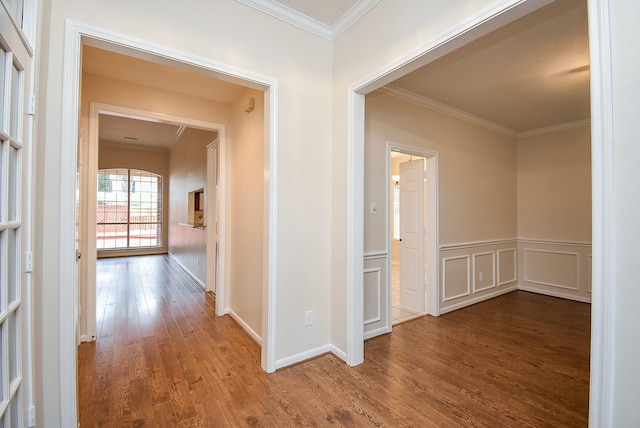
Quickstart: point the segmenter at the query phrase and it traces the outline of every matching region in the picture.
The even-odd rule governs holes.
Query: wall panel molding
[[[519,240],[516,238],[509,239],[487,240],[465,242],[440,245],[439,249],[449,251],[463,249],[478,247],[493,245],[516,244]]]
[[[580,277],[579,272],[579,253],[571,252],[544,250],[540,249],[524,248],[524,280],[527,282],[565,289],[578,290]],[[568,275],[575,273],[575,277],[569,279]],[[574,266],[570,265],[572,259],[575,259]],[[563,273],[566,277],[560,278]],[[549,275],[556,275],[555,278]],[[535,256],[539,260],[534,260]],[[568,279],[572,281],[565,281]],[[537,256],[532,255],[537,254]]]
[[[442,302],[445,302],[467,296],[471,294],[470,273],[470,261],[471,257],[468,255],[458,256],[446,257],[442,259]],[[447,295],[448,286],[447,273],[447,265],[452,264],[458,260],[465,260],[465,267],[466,291],[452,295]],[[453,271],[452,273],[449,277],[453,276]]]
[[[499,250],[497,252],[498,256],[497,259],[498,283],[498,287],[512,282],[517,281],[517,272],[518,274],[517,265],[517,248],[511,248],[507,249]],[[502,279],[501,274],[502,270],[499,268],[502,266],[501,262],[503,253],[513,253],[513,276],[508,278]]]
[[[473,282],[472,280],[473,293],[484,291],[496,287],[496,251],[487,251],[489,252],[475,253],[472,255],[473,273]],[[483,256],[491,256],[491,283],[481,288],[478,288],[476,282],[477,278],[479,281],[479,273],[484,271],[478,271],[479,269],[477,265],[479,264],[476,260]]]
[[[365,293],[370,293],[369,296],[377,296],[374,314],[369,315],[369,318],[366,318],[368,316],[367,311],[367,307],[364,308],[364,317],[365,315],[364,326],[377,322],[381,320],[381,304],[382,300],[381,298],[382,286],[381,282],[382,270],[380,267],[365,269],[364,272],[365,277],[364,282]],[[373,276],[373,282],[367,281],[367,275]]]

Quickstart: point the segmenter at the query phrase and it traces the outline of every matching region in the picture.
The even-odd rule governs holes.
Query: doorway
[[[392,325],[413,319],[427,314],[435,316],[439,315],[438,265],[439,253],[438,185],[438,153],[428,149],[387,142],[387,169],[389,187],[388,198],[390,211],[388,217],[388,256],[387,268],[388,276],[389,316],[387,329],[391,332]]]
[[[390,282],[392,307],[391,312],[392,326],[424,315],[426,310],[426,282],[427,274],[426,246],[427,238],[426,229],[427,187],[425,158],[392,150],[390,158],[391,187],[389,196],[391,211],[389,216],[391,236],[390,268],[391,278]]]

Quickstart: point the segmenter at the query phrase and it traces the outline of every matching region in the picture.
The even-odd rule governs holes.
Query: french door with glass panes
[[[33,105],[27,101],[31,99],[33,54],[35,35],[35,1],[23,0],[0,0],[0,258],[0,428],[34,426],[31,384],[31,354],[24,350],[31,349],[31,319],[30,298],[32,261],[31,256],[31,158],[31,141],[33,125]]]

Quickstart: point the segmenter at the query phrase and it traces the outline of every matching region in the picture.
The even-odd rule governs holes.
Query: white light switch
[[[372,202],[370,208],[370,214],[375,215],[378,213],[378,209],[377,202]]]

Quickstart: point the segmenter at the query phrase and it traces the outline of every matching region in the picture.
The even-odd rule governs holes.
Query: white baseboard
[[[508,287],[499,289],[494,292],[487,294],[482,295],[472,299],[466,300],[444,308],[440,307],[440,315],[471,305],[487,300],[491,299],[510,292],[515,291],[519,289],[518,284]]]
[[[80,342],[82,342],[83,343],[88,341],[87,339],[87,335],[81,335],[80,338]]]
[[[231,309],[228,309],[226,312],[249,334],[251,338],[255,341],[262,347],[262,340],[261,336],[254,331],[242,318]]]
[[[381,327],[364,333],[364,338],[365,340],[391,332],[387,329],[386,325],[385,327]]]
[[[169,251],[169,256],[178,264],[179,264],[186,273],[199,284],[202,288],[206,289],[206,285],[191,272],[187,267],[183,265],[175,255],[170,252]]]
[[[276,361],[276,369],[282,368],[287,366],[301,362],[318,356],[326,353],[333,352],[333,345],[328,344],[310,350],[281,359]]]
[[[541,289],[535,287],[519,285],[518,288],[520,290],[539,294],[571,300],[577,301],[585,303],[591,303],[591,298],[564,293],[560,291],[555,291],[551,290]]]

